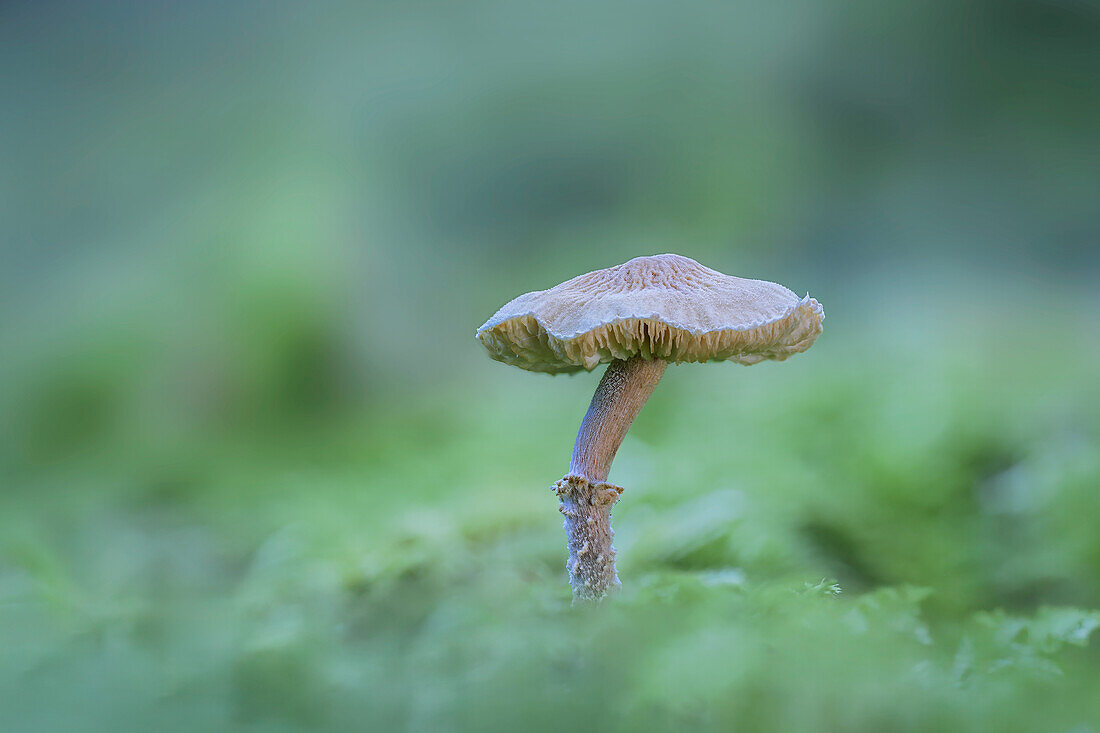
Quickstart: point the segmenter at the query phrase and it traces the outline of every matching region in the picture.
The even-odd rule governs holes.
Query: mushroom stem
[[[636,356],[626,360],[616,360],[610,363],[595,392],[578,434],[571,461],[570,473],[582,476],[592,482],[606,482],[614,457],[633,421],[648,399],[665,371],[668,362],[660,359],[649,360]]]
[[[569,555],[568,567],[575,603],[601,600],[607,593],[621,588],[615,567],[615,551],[612,545],[613,530],[610,525],[610,508],[623,489],[606,482],[611,464],[630,426],[655,388],[667,365],[664,360],[633,357],[611,362],[597,388],[578,434],[569,473],[553,487],[560,498]]]

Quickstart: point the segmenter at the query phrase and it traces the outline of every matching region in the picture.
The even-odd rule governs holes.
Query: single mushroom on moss
[[[575,602],[597,601],[621,586],[616,571],[609,510],[624,489],[606,482],[615,455],[629,427],[659,381],[668,363],[726,360],[749,365],[768,359],[781,361],[810,347],[822,330],[823,310],[819,303],[772,282],[727,276],[680,255],[663,254],[636,258],[618,266],[585,274],[546,290],[524,294],[503,306],[475,334],[493,359],[531,371],[559,374],[595,369],[600,363],[609,363],[579,430],[569,472],[552,487],[560,499],[569,554],[568,568]]]

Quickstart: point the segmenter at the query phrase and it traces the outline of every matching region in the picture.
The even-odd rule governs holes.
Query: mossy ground
[[[326,417],[199,416],[150,426],[113,400],[97,418],[94,395],[122,388],[120,375],[78,363],[58,377],[70,394],[41,374],[12,419],[82,415],[101,423],[76,435],[63,423],[21,423],[0,508],[0,724],[6,730],[846,730],[1087,730],[1100,719],[1100,646],[1089,636],[1100,623],[1100,489],[1100,386],[1087,378],[1099,354],[1093,345],[1045,364],[1014,356],[1001,328],[992,320],[945,330],[945,349],[873,329],[857,335],[841,324],[810,352],[777,366],[685,365],[671,368],[619,453],[611,478],[627,489],[614,514],[624,592],[598,609],[571,609],[560,515],[549,487],[567,463],[572,437],[596,377],[548,378],[486,362],[463,382],[363,404]]]

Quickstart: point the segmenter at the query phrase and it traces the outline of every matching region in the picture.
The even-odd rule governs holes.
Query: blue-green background
[[[1100,6],[1087,0],[856,2],[11,2],[0,3],[0,731],[464,731],[468,730],[1099,731],[1100,715],[1100,323]],[[561,519],[548,488],[562,473],[598,374],[551,378],[490,362],[472,334],[507,299],[587,271],[670,250],[730,274],[776,280],[825,304],[825,332],[813,349],[782,364],[673,366],[629,434],[609,478],[627,489],[614,514],[624,594],[596,611],[570,610]]]

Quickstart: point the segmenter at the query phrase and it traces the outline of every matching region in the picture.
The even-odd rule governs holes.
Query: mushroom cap
[[[747,365],[770,359],[780,361],[809,348],[821,332],[824,315],[821,305],[809,296],[802,298],[780,284],[725,275],[675,253],[634,258],[624,264],[579,276],[547,290],[530,292],[508,302],[475,333],[493,359],[531,371],[562,373],[594,369],[598,364],[637,356],[679,363],[727,360]]]

